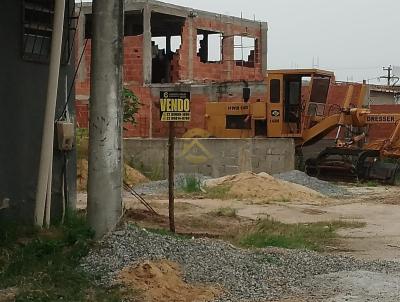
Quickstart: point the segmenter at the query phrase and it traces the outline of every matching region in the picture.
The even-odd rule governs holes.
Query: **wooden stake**
[[[174,122],[169,122],[169,129],[168,152],[168,173],[169,195],[169,219],[170,231],[174,233],[175,233],[175,229],[174,208],[174,186],[175,188],[174,180],[175,158],[174,154],[175,132],[175,126]]]

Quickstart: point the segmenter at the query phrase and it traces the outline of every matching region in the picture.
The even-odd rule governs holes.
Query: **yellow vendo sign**
[[[161,121],[166,122],[186,122],[190,121],[191,117],[190,104],[190,92],[170,92],[160,91],[160,113]]]

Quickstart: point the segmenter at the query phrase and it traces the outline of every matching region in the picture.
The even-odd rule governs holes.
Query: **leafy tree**
[[[124,123],[129,123],[133,125],[137,124],[136,123],[136,114],[138,113],[141,104],[139,99],[130,89],[124,88],[123,93],[123,119]]]

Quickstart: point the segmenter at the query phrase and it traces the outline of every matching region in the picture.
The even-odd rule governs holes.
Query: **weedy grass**
[[[227,199],[230,197],[229,194],[229,192],[231,188],[230,186],[216,186],[218,187],[206,188],[205,190],[204,197],[210,199],[223,199],[221,200]]]
[[[185,193],[197,193],[201,192],[201,180],[197,177],[194,175],[186,175],[183,181],[183,188],[182,188]]]
[[[106,290],[95,285],[93,278],[79,270],[79,264],[81,260],[88,252],[93,243],[93,231],[86,225],[84,216],[76,214],[69,214],[66,223],[61,226],[54,227],[48,230],[41,230],[30,227],[8,224],[0,225],[0,282],[0,289],[16,288],[16,294],[15,301],[51,302],[56,301],[73,301],[77,302],[92,301],[106,302],[121,301],[122,290],[118,288]]]
[[[209,213],[213,216],[220,217],[226,217],[233,218],[237,217],[237,210],[233,208],[227,207],[223,208],[220,208],[214,211],[213,211]]]
[[[236,243],[244,247],[254,247],[258,248],[271,247],[278,247],[292,249],[304,249],[318,251],[322,251],[326,249],[327,245],[332,244],[338,237],[336,231],[341,228],[360,228],[365,226],[365,223],[355,222],[336,221],[326,222],[322,222],[306,224],[287,224],[270,219],[260,220],[256,225],[246,230],[241,232],[235,240]]]

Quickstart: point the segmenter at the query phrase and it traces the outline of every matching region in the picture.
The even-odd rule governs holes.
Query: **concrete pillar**
[[[166,59],[167,57],[166,68],[165,79],[167,83],[171,82],[170,72],[172,55],[171,50],[171,36],[169,35],[170,36],[166,36]]]
[[[193,18],[189,17],[188,22],[189,30],[189,35],[188,40],[189,38],[188,45],[189,43],[188,58],[188,80],[193,80],[194,70],[194,50],[196,46],[197,38],[197,32],[195,33],[194,34]]]
[[[261,25],[261,32],[260,51],[261,65],[262,71],[264,76],[266,76],[268,67],[267,61],[268,51],[268,43],[267,39],[268,35],[267,36],[268,30],[268,23],[266,22],[262,22]]]
[[[224,71],[226,74],[226,79],[229,80],[233,80],[233,67],[235,63],[234,60],[234,39],[232,27],[232,21],[226,23],[225,30],[222,42],[222,49],[223,51],[222,55],[222,59],[224,63]]]
[[[149,3],[146,3],[143,10],[143,79],[145,84],[150,84],[152,81],[152,45],[151,40],[152,42],[151,23],[151,7]]]
[[[111,1],[107,0],[95,0],[93,4],[93,28],[91,74],[90,122],[89,133],[88,205],[88,218],[89,224],[96,233],[98,239],[114,229],[122,214],[122,169],[123,165],[122,154],[122,99],[123,81],[122,77],[123,55],[123,33],[124,27],[123,23],[124,1],[120,0]]]

